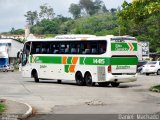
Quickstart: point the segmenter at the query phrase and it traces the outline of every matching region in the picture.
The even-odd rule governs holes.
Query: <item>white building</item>
[[[6,51],[8,51],[9,63],[15,63],[15,59],[16,61],[18,51],[20,51],[23,47],[23,43],[20,42],[15,39],[9,38],[0,38],[0,46],[8,45],[7,46],[8,50]]]

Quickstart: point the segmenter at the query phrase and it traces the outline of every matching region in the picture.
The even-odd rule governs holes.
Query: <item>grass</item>
[[[160,93],[160,85],[157,85],[152,87],[151,86],[150,91],[155,92],[156,92]]]
[[[0,103],[0,113],[4,111],[6,107],[3,103]]]

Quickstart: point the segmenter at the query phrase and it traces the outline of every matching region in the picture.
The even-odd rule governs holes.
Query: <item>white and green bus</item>
[[[36,39],[28,40],[24,45],[21,59],[22,63],[22,73],[23,77],[34,77],[35,82],[39,82],[39,79],[44,80],[48,79],[49,80],[53,79],[59,82],[62,80],[75,80],[78,85],[83,85],[92,86],[97,83],[101,86],[108,86],[110,83],[114,87],[118,87],[120,83],[136,81],[137,79],[137,74],[136,72],[138,59],[137,56],[137,42],[134,37],[124,36],[105,36],[83,35],[59,35],[52,39]]]

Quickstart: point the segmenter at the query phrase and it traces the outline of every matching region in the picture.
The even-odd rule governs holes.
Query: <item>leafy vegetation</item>
[[[53,34],[53,36],[57,34],[89,34],[102,35],[113,34],[117,35],[118,33],[118,19],[116,14],[117,10],[118,9],[112,8],[110,11],[106,8],[104,3],[100,0],[94,0],[96,1],[90,0],[80,0],[78,4],[73,4],[73,2],[70,6],[69,11],[73,16],[74,19],[69,18],[58,15],[58,16],[51,19],[50,20],[48,16],[47,18],[48,12],[48,10],[51,9],[47,4],[40,6],[40,11],[38,20],[40,20],[36,23],[35,21],[37,20],[37,15],[39,14],[35,14],[35,18],[32,22],[28,21],[28,24],[31,25],[31,32],[34,34],[36,34],[48,36],[48,34]],[[25,14],[26,20],[31,19],[30,16],[26,16]],[[50,14],[54,14],[52,9],[50,13]],[[42,20],[42,12],[44,17]],[[35,11],[31,12],[34,13]],[[45,11],[44,9],[45,7]]]
[[[122,6],[122,10],[118,13],[119,23],[121,27],[121,34],[123,35],[125,34],[135,36],[140,41],[149,41],[150,43],[150,51],[153,52],[160,52],[160,36],[160,14],[160,4],[159,0],[133,0],[133,2],[132,3],[128,3],[125,1]]]
[[[2,34],[6,34],[17,35],[22,35],[26,32],[22,29],[16,29],[15,31],[15,28],[11,28],[11,31],[7,32],[3,32]]]
[[[157,85],[152,87],[151,86],[150,91],[156,92],[159,92],[160,94],[160,85]]]
[[[5,109],[5,105],[1,103],[0,104],[0,113],[4,111]]]

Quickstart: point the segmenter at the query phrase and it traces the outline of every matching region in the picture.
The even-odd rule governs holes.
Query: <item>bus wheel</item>
[[[106,87],[111,83],[107,82],[100,82],[97,84],[101,87]]]
[[[149,76],[149,73],[146,73],[146,76]]]
[[[37,72],[35,72],[33,76],[36,83],[40,81],[39,80]]]
[[[112,82],[111,83],[112,87],[118,87],[120,83]]]
[[[62,81],[61,80],[57,80],[58,84],[61,84]]]
[[[91,74],[87,72],[85,75],[84,80],[85,78],[85,82],[87,86],[94,86],[95,84],[95,82],[92,82],[92,78]]]
[[[81,86],[85,85],[85,82],[81,72],[77,72],[75,76],[76,81],[77,85]]]

